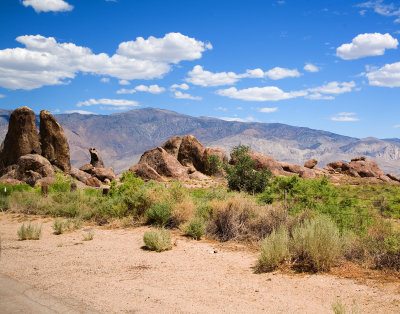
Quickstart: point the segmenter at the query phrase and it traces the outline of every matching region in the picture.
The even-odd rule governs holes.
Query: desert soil
[[[177,313],[257,313],[261,312],[284,313],[332,313],[332,304],[339,300],[349,311],[353,309],[361,313],[400,313],[400,280],[383,283],[376,281],[365,283],[328,274],[290,274],[279,272],[255,274],[252,268],[257,260],[257,254],[236,243],[219,244],[208,240],[195,241],[184,237],[177,232],[173,236],[175,244],[172,250],[160,253],[143,250],[142,235],[149,228],[114,229],[86,226],[79,230],[60,235],[52,234],[52,219],[34,218],[36,223],[43,223],[42,236],[38,241],[17,241],[17,230],[22,222],[33,218],[0,213],[1,258],[0,263],[0,272],[55,297],[78,302],[100,312],[146,313],[150,312]],[[91,241],[83,241],[83,235],[93,228],[95,238]]]

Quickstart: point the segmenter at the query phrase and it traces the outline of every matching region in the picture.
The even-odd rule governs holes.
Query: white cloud
[[[245,118],[233,117],[220,117],[219,119],[227,121],[231,121],[244,122],[254,122],[258,121],[254,118],[255,117],[249,116]]]
[[[202,66],[196,65],[193,70],[188,73],[189,77],[186,81],[195,85],[198,85],[206,87],[208,86],[212,86],[231,85],[237,82],[241,77],[241,76],[233,72],[226,72],[214,73],[204,70]]]
[[[105,75],[123,80],[144,79],[149,79],[160,78],[165,74],[171,70],[171,66],[161,55],[159,60],[155,60],[155,55],[150,55],[148,59],[144,54],[137,58],[121,55],[117,53],[110,57],[106,53],[94,54],[89,48],[78,46],[72,43],[59,43],[52,37],[44,37],[40,35],[32,36],[27,35],[18,37],[17,41],[23,44],[27,48],[17,48],[0,50],[0,86],[11,89],[22,89],[29,90],[47,85],[52,85],[67,84],[68,80],[72,79],[80,72],[101,75]],[[162,49],[165,48],[165,54],[170,55],[169,46],[158,48],[158,55],[162,53]],[[195,39],[187,37],[192,42],[197,42]],[[196,56],[202,57],[201,53]],[[182,54],[187,53],[183,50]]]
[[[188,90],[189,88],[189,86],[185,83],[181,83],[183,84],[175,84],[171,85],[170,89],[171,91],[175,91],[177,89]]]
[[[135,107],[139,106],[139,104],[137,101],[122,99],[109,99],[105,98],[99,99],[93,99],[93,98],[88,100],[79,102],[77,103],[77,107],[87,106],[100,105],[106,106],[117,107],[120,109],[124,108]]]
[[[396,128],[400,128],[400,124],[396,124],[392,127]]]
[[[204,70],[202,66],[196,65],[188,74],[189,76],[186,81],[195,85],[199,85],[204,87],[213,86],[233,85],[238,81],[243,78],[262,78],[266,77],[271,79],[276,80],[282,79],[288,77],[298,77],[301,75],[296,68],[292,70],[286,68],[276,67],[266,72],[259,68],[255,69],[248,69],[245,73],[239,74],[232,72],[219,72],[215,73],[208,71]]]
[[[278,109],[278,107],[266,107],[262,108],[259,108],[258,111],[262,113],[269,113],[276,112]]]
[[[333,94],[337,95],[338,94],[342,94],[347,92],[351,92],[352,90],[356,85],[354,81],[346,82],[341,82],[333,81],[319,87],[313,88],[308,89],[308,91],[314,93],[315,95],[320,94]]]
[[[269,78],[273,80],[278,80],[289,77],[298,77],[301,75],[298,71],[297,69],[293,69],[293,70],[285,68],[277,67],[274,68],[264,73],[264,76]]]
[[[6,95],[0,94],[0,98],[4,98],[5,96]]]
[[[165,91],[165,88],[157,85],[152,85],[148,86],[144,85],[141,85],[137,86],[133,89],[121,89],[117,91],[117,94],[132,94],[136,92],[137,91],[144,92],[148,92],[153,94],[157,94],[161,93]]]
[[[202,98],[197,96],[193,96],[187,93],[182,93],[181,91],[177,91],[174,93],[175,97],[175,98],[182,99],[198,100],[202,100]]]
[[[334,96],[328,95],[322,95],[321,93],[315,92],[314,93],[307,95],[305,98],[313,100],[331,100],[335,99]]]
[[[362,3],[356,6],[363,8],[371,8],[373,9],[375,13],[386,16],[395,17],[396,17],[395,22],[395,23],[399,23],[400,21],[400,8],[396,7],[393,3],[387,4],[384,3],[383,0],[377,0],[373,1],[369,1]]]
[[[138,36],[135,41],[129,41],[121,43],[117,51],[117,54],[131,58],[143,59],[168,63],[178,63],[183,60],[193,60],[201,58],[203,52],[212,49],[212,44],[202,42],[181,34],[182,33],[168,33],[162,38],[156,38],[151,36],[147,39]]]
[[[130,82],[128,80],[122,79],[123,80],[119,80],[118,83],[121,85],[130,85]]]
[[[227,112],[225,111],[229,110],[225,107],[222,107],[220,106],[216,108],[215,109],[215,110]]]
[[[31,6],[37,13],[44,12],[51,12],[49,11],[55,12],[72,11],[74,7],[65,1],[61,0],[23,0],[22,3],[25,7]]]
[[[400,62],[388,64],[376,70],[367,73],[366,75],[369,81],[370,86],[371,85],[385,87],[400,87]]]
[[[319,72],[320,69],[315,65],[310,63],[306,63],[305,67],[304,65],[304,70],[310,72]]]
[[[332,121],[346,122],[350,122],[359,121],[359,118],[355,117],[356,113],[352,112],[341,112],[343,113],[338,113],[338,114],[332,117],[331,118]]]
[[[63,112],[67,114],[77,113],[85,115],[92,114],[94,114],[95,116],[96,113],[83,110],[68,110]]]
[[[344,44],[337,48],[336,53],[337,56],[345,60],[356,59],[369,56],[377,56],[385,54],[385,49],[396,49],[398,45],[398,40],[394,38],[388,33],[384,34],[376,33],[366,33],[358,35],[354,38],[351,43]]]
[[[274,86],[267,86],[265,87],[255,87],[239,90],[234,87],[226,89],[217,90],[216,94],[223,96],[231,98],[244,100],[251,101],[275,101],[293,98],[307,95],[307,91],[303,91],[285,92],[279,88]]]
[[[109,83],[110,81],[110,79],[105,77],[103,79],[102,77],[100,81],[103,83]]]

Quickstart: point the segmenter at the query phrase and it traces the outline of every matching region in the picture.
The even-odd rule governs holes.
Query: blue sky
[[[360,138],[371,136],[382,138],[400,137],[400,3],[387,1],[301,0],[194,1],[74,0],[2,0],[0,4],[0,91],[0,108],[11,109],[26,105],[38,112],[43,108],[59,114],[74,111],[107,114],[138,108],[151,107],[167,109],[195,116],[208,116],[241,121],[276,122],[325,130]]]

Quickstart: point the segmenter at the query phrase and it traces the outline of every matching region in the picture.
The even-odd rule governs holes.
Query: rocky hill
[[[182,136],[188,134],[192,134],[204,144],[211,147],[222,147],[228,151],[237,144],[251,145],[252,150],[268,154],[280,161],[303,164],[307,159],[316,158],[321,166],[333,161],[341,160],[348,161],[355,156],[365,155],[376,161],[385,173],[394,173],[400,176],[400,139],[381,139],[373,138],[359,139],[322,131],[276,123],[248,123],[229,121],[206,117],[193,117],[166,110],[146,108],[109,115],[99,115],[63,114],[56,115],[57,120],[61,123],[67,136],[71,151],[71,164],[78,167],[87,163],[90,159],[88,148],[95,147],[99,150],[107,166],[112,166],[118,172],[124,171],[137,162],[144,151],[160,145],[170,138],[176,135]],[[8,120],[11,110],[0,110],[0,140],[3,140],[7,130]]]

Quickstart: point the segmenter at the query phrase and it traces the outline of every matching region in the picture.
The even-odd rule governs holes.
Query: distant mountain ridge
[[[371,138],[359,139],[324,131],[275,123],[264,123],[227,121],[215,118],[205,117],[194,117],[162,109],[144,108],[108,115],[84,115],[76,113],[54,115],[63,127],[70,145],[72,165],[79,166],[90,161],[88,149],[95,146],[100,152],[107,166],[113,166],[117,172],[122,172],[137,162],[141,154],[146,150],[159,146],[171,137],[177,135],[181,136],[191,134],[198,138],[204,145],[224,148],[228,151],[234,146],[240,144],[249,145],[253,150],[272,155],[276,160],[300,164],[311,158],[316,158],[321,166],[332,161],[343,160],[348,161],[352,158],[359,155],[365,155],[378,162],[379,166],[387,173],[391,172],[400,175],[400,139],[383,139]],[[12,111],[0,109],[0,141],[4,139],[8,125],[8,118]]]

